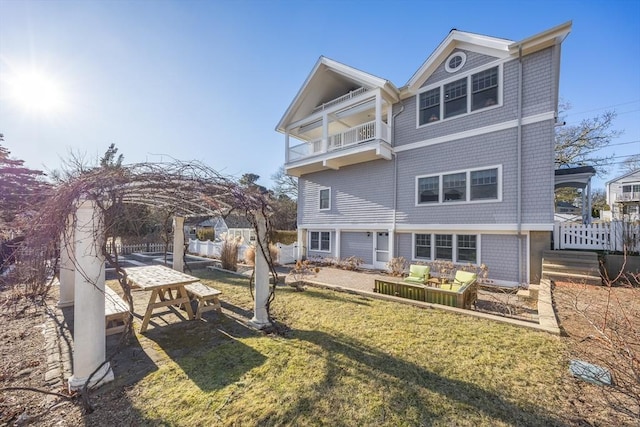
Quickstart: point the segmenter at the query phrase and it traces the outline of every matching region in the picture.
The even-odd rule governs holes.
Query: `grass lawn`
[[[558,337],[492,322],[435,310],[428,310],[309,287],[304,293],[279,287],[272,310],[277,320],[291,329],[283,336],[269,336],[246,328],[237,320],[251,315],[252,303],[246,280],[221,273],[200,271],[203,281],[222,291],[223,307],[235,313],[230,317],[207,313],[209,322],[182,322],[157,328],[147,336],[161,360],[158,367],[128,389],[126,393],[133,409],[150,425],[329,425],[333,426],[500,425],[562,425],[562,377],[567,375],[564,347]]]

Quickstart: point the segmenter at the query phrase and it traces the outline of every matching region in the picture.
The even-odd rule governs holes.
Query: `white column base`
[[[268,320],[260,319],[256,316],[254,316],[248,323],[255,328],[260,330],[269,327],[273,326],[272,325]],[[266,316],[266,311],[265,313],[265,318]]]
[[[110,382],[114,380],[114,375],[109,362],[102,366],[100,370],[91,378],[91,382],[88,388],[94,388]],[[79,378],[74,375],[68,379],[68,385],[69,391],[73,391],[81,389],[84,387],[88,380],[88,378]]]

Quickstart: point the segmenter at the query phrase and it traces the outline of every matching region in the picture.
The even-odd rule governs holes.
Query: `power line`
[[[616,107],[635,103],[640,102],[640,98],[635,100],[634,100],[616,104],[609,106],[599,107],[594,109],[588,110],[584,110],[579,112],[575,112],[571,114],[577,115],[588,113],[605,109],[613,108]],[[567,113],[569,115],[570,115],[568,111]]]

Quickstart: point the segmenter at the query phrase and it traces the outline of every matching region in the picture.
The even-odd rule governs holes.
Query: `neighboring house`
[[[607,203],[610,207],[613,220],[626,219],[624,220],[636,221],[640,220],[640,168],[607,182],[606,185],[606,197]]]
[[[572,28],[569,22],[518,42],[452,30],[404,86],[398,88],[392,82],[321,56],[275,129],[285,134],[287,174],[298,177],[298,230],[302,256],[344,257],[357,256],[370,268],[385,268],[389,259],[401,256],[412,262],[446,259],[458,263],[487,264],[492,280],[506,284],[537,282],[540,275],[542,250],[549,249],[554,217],[554,128],[556,124],[561,44]]]
[[[580,208],[576,206],[571,203],[563,201],[560,201],[556,202],[555,212],[557,213],[564,214],[574,214],[572,215],[580,214]]]

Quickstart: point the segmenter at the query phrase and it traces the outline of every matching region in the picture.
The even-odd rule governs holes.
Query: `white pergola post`
[[[260,329],[270,326],[271,324],[268,317],[266,305],[269,297],[269,268],[264,253],[269,250],[266,229],[266,218],[259,214],[257,217],[258,233],[257,244],[261,245],[265,252],[260,249],[260,247],[256,247],[255,266],[255,287],[254,316],[250,322],[256,327]]]
[[[104,242],[104,224],[102,214],[91,200],[81,199],[78,204],[74,234],[75,282],[74,329],[73,374],[68,380],[69,390],[79,390],[88,383],[90,388],[113,380],[114,376],[109,363],[105,363],[106,355],[105,311],[105,276],[104,257],[102,251],[102,246]],[[89,382],[89,376],[100,367],[93,376]]]
[[[70,219],[67,230],[61,233],[60,244],[60,271],[59,275],[60,291],[58,306],[59,308],[69,307],[74,305],[75,269],[74,263],[73,244],[74,237],[73,228],[73,223]]]
[[[173,257],[172,269],[182,272],[184,271],[184,217],[174,216],[173,221],[174,234],[173,243]]]

